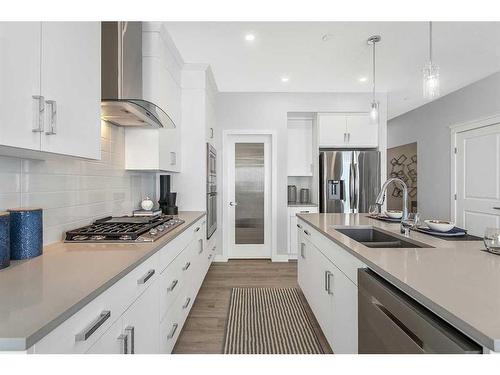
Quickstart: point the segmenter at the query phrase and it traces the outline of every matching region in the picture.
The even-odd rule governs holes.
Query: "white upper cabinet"
[[[42,135],[41,147],[43,151],[95,159],[100,159],[100,103],[101,99],[100,44],[100,22],[42,22],[41,90],[46,102],[46,116],[45,131]]]
[[[160,22],[143,22],[143,98],[157,105],[167,113],[177,127],[173,129],[126,129],[126,136],[125,157],[126,169],[135,170],[149,170],[175,172],[181,172],[181,144],[180,135],[182,99],[181,79],[182,61],[170,37]]]
[[[288,119],[288,157],[287,161],[288,165],[288,176],[312,176],[313,169],[312,164],[313,163],[312,156],[312,119]]]
[[[0,78],[2,85],[0,92],[0,100],[2,107],[0,114],[0,145],[95,159],[100,158],[100,22],[95,22],[0,22]]]
[[[325,147],[344,146],[347,141],[346,135],[347,131],[346,117],[342,114],[318,114],[319,143],[319,147]]]
[[[318,113],[319,139],[319,147],[363,147],[370,148],[378,146],[378,126],[370,123],[369,115],[364,113],[355,114],[343,113]]]
[[[378,125],[370,123],[370,119],[368,114],[357,114],[355,115],[350,115],[346,116],[347,132],[347,141],[350,146],[363,147],[378,147]]]
[[[38,118],[40,113],[38,105],[39,101],[35,97],[40,95],[40,46],[41,26],[39,22],[0,22],[0,107],[0,145],[39,150],[40,146],[40,133],[33,132],[33,127],[38,127]]]

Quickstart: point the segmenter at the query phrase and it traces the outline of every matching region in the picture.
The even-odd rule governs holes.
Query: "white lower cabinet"
[[[144,261],[133,270],[34,345],[30,350],[35,353],[141,354],[171,353],[214,255],[214,251],[206,249],[205,230],[205,217],[203,217],[160,250]]]
[[[302,229],[298,228],[299,247],[298,266],[298,282],[322,330],[334,353],[341,354],[357,353],[357,287],[335,263],[335,259],[328,257],[329,252],[321,250],[314,241],[313,235],[319,234],[299,220]],[[353,263],[353,267],[359,267],[359,260]],[[337,246],[333,242],[331,246]]]
[[[299,251],[299,245],[297,235],[297,229],[298,219],[296,215],[300,213],[302,214],[309,213],[318,213],[318,207],[314,205],[310,206],[288,207],[288,253],[289,259],[297,259],[298,249]]]

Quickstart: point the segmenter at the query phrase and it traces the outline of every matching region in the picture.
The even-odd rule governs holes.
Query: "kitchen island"
[[[153,303],[141,320],[156,323],[147,328],[159,332],[160,319],[165,323],[165,329],[170,330],[167,313],[176,296],[180,305],[186,304],[179,298],[189,295],[188,305],[183,310],[188,311],[213,257],[213,249],[206,249],[205,212],[180,212],[178,216],[184,223],[154,242],[146,243],[57,243],[45,246],[43,255],[29,260],[12,262],[10,267],[0,271],[0,351],[25,351],[39,353],[83,353],[94,347],[99,348],[92,352],[104,353],[122,350],[122,347],[116,346],[118,334],[112,337],[112,344],[107,347],[97,345],[99,337],[113,326],[122,325],[117,323],[126,310],[132,310],[133,303],[149,293],[148,299],[137,305],[147,306],[147,301]],[[145,352],[159,352],[159,339],[144,344]],[[170,274],[177,275],[171,296],[161,294],[171,283]],[[136,351],[140,351],[140,332],[135,327]],[[182,285],[181,271],[190,279],[190,285]],[[172,320],[181,320],[181,313],[172,316]],[[171,340],[164,352],[168,351],[175,340]],[[162,283],[170,283],[164,289],[157,286]],[[182,326],[180,322],[173,322],[174,327]],[[116,327],[119,332],[123,331],[122,327]],[[164,269],[171,270],[168,276]]]
[[[357,283],[356,274],[357,268],[367,267],[473,340],[483,346],[485,350],[500,351],[500,257],[483,251],[484,247],[482,241],[451,241],[412,231],[410,235],[410,240],[430,247],[388,248],[374,248],[368,247],[338,231],[338,229],[363,226],[376,228],[404,239],[400,232],[400,223],[389,223],[369,218],[364,214],[298,214],[299,222],[299,233],[314,243],[319,243],[320,250],[328,249],[328,242],[335,246],[331,250],[339,260],[341,270],[356,288]],[[353,292],[347,297],[346,304],[353,301]],[[354,347],[356,343],[352,342],[346,346],[346,351]],[[299,257],[299,284],[301,280],[301,269]],[[351,334],[355,327],[351,324]]]

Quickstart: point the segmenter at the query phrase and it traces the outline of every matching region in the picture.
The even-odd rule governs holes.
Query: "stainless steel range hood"
[[[102,22],[101,29],[101,119],[118,126],[131,127],[175,128],[175,124],[166,112],[156,104],[143,99],[142,60],[142,22]]]

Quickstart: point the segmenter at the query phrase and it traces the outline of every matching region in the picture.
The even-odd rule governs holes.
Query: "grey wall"
[[[492,115],[500,114],[500,71],[450,94],[391,120],[388,123],[388,136],[387,143],[389,148],[414,142],[418,142],[418,177],[419,211],[424,217],[450,218],[450,198],[451,194],[450,171],[450,125],[474,120]]]
[[[278,228],[278,254],[284,254],[287,250],[287,138],[287,112],[366,112],[371,99],[370,94],[362,93],[324,93],[219,93],[217,98],[216,113],[217,120],[219,153],[225,153],[222,149],[222,131],[231,129],[270,130],[276,131],[278,160],[277,192],[278,200],[277,204]],[[380,121],[384,131],[380,136],[385,139],[386,107],[386,100],[385,95],[380,95]],[[222,179],[219,179],[219,191],[223,190]],[[219,175],[223,175],[222,164],[220,164]]]

